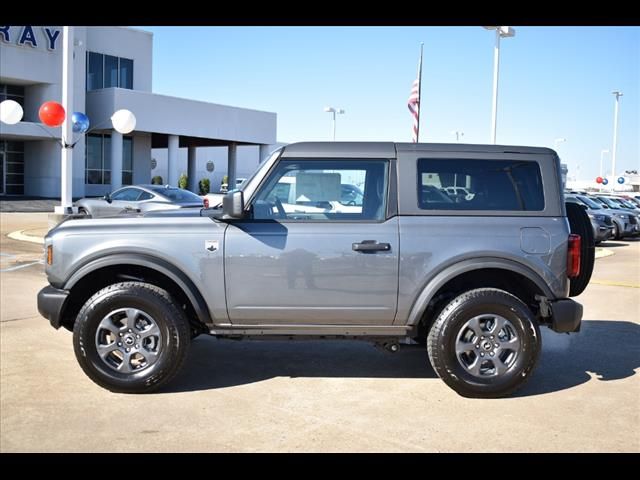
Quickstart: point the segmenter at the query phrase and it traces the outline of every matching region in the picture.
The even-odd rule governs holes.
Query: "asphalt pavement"
[[[70,331],[52,329],[36,310],[36,292],[47,283],[43,272],[41,244],[7,238],[9,232],[22,231],[35,237],[47,230],[47,215],[35,213],[1,213],[0,222],[0,452],[355,452],[640,452],[640,440],[640,244],[639,240],[611,241],[602,245],[615,254],[597,259],[591,284],[577,300],[585,306],[584,320],[581,333],[563,336],[544,329],[541,360],[528,384],[513,397],[494,400],[463,399],[437,378],[422,347],[402,347],[398,354],[385,353],[362,341],[275,342],[218,340],[203,335],[194,341],[186,365],[177,378],[158,393],[143,395],[113,394],[95,385],[83,374],[74,357]]]

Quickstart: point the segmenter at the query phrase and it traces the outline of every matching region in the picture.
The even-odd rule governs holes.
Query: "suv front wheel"
[[[111,285],[99,291],[86,302],[80,311],[75,322],[73,340],[76,357],[84,372],[97,384],[114,392],[129,393],[145,393],[155,390],[172,379],[179,370],[187,355],[191,334],[188,322],[183,312],[176,304],[168,292],[156,286],[140,282],[124,282]]]
[[[459,394],[466,397],[491,398],[506,396],[522,386],[529,377],[537,361],[541,346],[540,332],[536,321],[528,307],[518,298],[503,290],[483,288],[469,291],[458,296],[445,307],[431,327],[427,341],[428,354],[435,371],[442,380]]]

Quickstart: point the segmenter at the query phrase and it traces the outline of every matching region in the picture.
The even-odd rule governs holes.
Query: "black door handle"
[[[352,243],[352,250],[367,253],[367,252],[386,251],[390,251],[392,246],[388,243],[379,243],[374,240],[365,240],[359,243]]]

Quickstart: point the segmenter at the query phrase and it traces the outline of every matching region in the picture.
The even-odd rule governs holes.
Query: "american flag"
[[[419,128],[420,106],[421,80],[422,52],[422,44],[421,47],[420,57],[417,77],[413,83],[408,101],[408,107],[413,118],[412,139],[413,143],[417,143],[419,138]]]

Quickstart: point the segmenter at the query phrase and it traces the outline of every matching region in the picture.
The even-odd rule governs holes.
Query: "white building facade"
[[[228,174],[231,179],[248,175],[276,145],[276,113],[267,112],[210,103],[152,93],[152,33],[123,27],[74,27],[73,102],[74,110],[86,113],[92,123],[88,135],[75,134],[70,144],[77,141],[73,149],[72,197],[100,196],[127,184],[150,183],[153,177],[162,176],[162,183],[177,186],[179,177],[183,172],[189,176],[189,189],[198,193],[198,181],[204,177],[210,179],[212,192],[218,190],[223,176]],[[46,101],[62,102],[62,27],[22,26],[0,26],[0,101],[13,98],[24,107],[24,119],[16,125],[0,124],[0,195],[20,195],[59,198],[61,191],[61,128],[45,127],[38,118],[38,109]],[[120,109],[131,110],[136,117],[136,128],[131,134],[123,135],[113,130],[110,120],[111,114]]]

